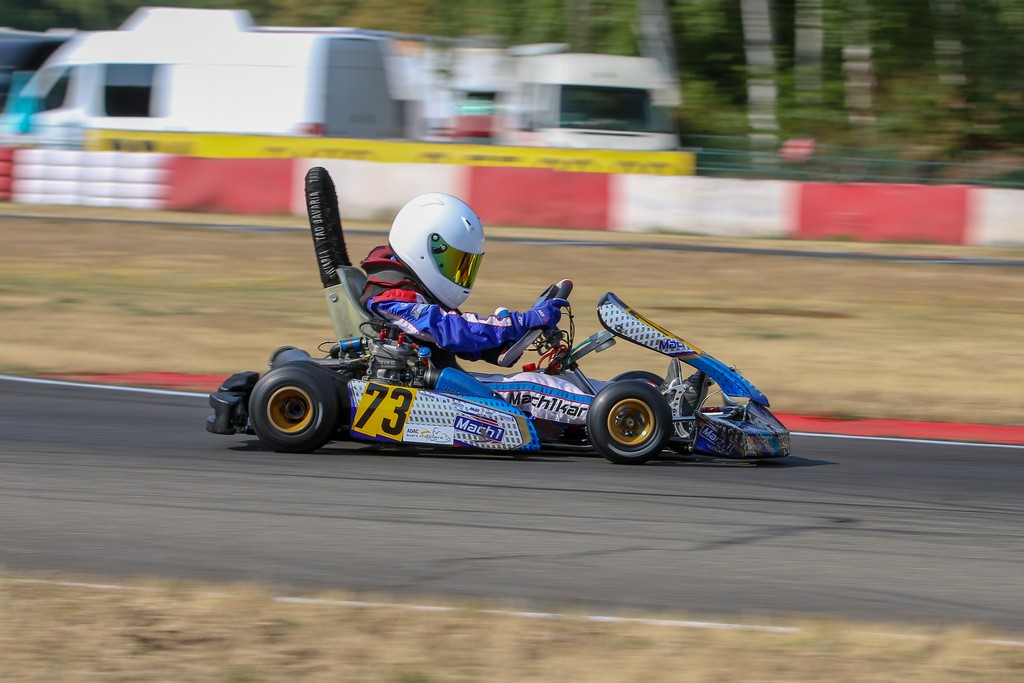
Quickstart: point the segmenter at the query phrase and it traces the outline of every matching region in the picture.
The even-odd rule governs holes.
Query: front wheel
[[[587,428],[591,443],[603,457],[615,464],[645,464],[663,450],[672,432],[672,419],[671,410],[661,393],[645,380],[626,380],[611,383],[599,391],[592,402],[587,417]]]
[[[665,381],[663,377],[649,371],[643,370],[631,370],[622,373],[612,378],[611,382],[618,382],[624,380],[641,380],[652,384],[657,387],[661,387]]]
[[[328,372],[313,364],[299,361],[277,366],[258,381],[253,389],[249,402],[250,419],[253,429],[260,440],[278,452],[299,453],[315,451],[327,443],[336,431],[339,411],[339,396],[335,382]]]

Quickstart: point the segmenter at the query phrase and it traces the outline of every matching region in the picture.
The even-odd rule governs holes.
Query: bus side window
[[[108,117],[151,117],[151,105],[156,69],[155,64],[108,64],[105,68],[104,111]]]

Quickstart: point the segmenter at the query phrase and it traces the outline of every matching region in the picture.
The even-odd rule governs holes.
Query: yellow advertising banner
[[[221,134],[97,130],[87,133],[85,148],[89,151],[149,152],[206,158],[280,158],[347,159],[391,163],[410,163],[537,168],[576,172],[664,175],[694,175],[695,159],[694,153],[678,151],[662,152],[515,147],[398,141],[233,135]]]

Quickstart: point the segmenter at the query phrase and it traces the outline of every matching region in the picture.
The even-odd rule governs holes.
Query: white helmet
[[[449,308],[456,308],[463,304],[470,294],[484,251],[483,225],[474,211],[462,200],[444,193],[432,192],[418,196],[407,203],[395,217],[389,235],[389,243],[394,253],[415,275],[430,295]]]

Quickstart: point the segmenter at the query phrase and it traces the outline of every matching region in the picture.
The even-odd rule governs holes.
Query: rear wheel
[[[326,371],[311,363],[294,362],[276,367],[261,378],[252,391],[249,402],[250,421],[257,436],[275,451],[296,453],[315,451],[327,443],[336,432],[340,401],[335,381]]]
[[[626,380],[609,384],[598,392],[591,404],[587,417],[587,428],[591,443],[603,457],[616,464],[645,464],[662,451],[671,433],[672,423],[671,410],[659,391],[644,380]]]

